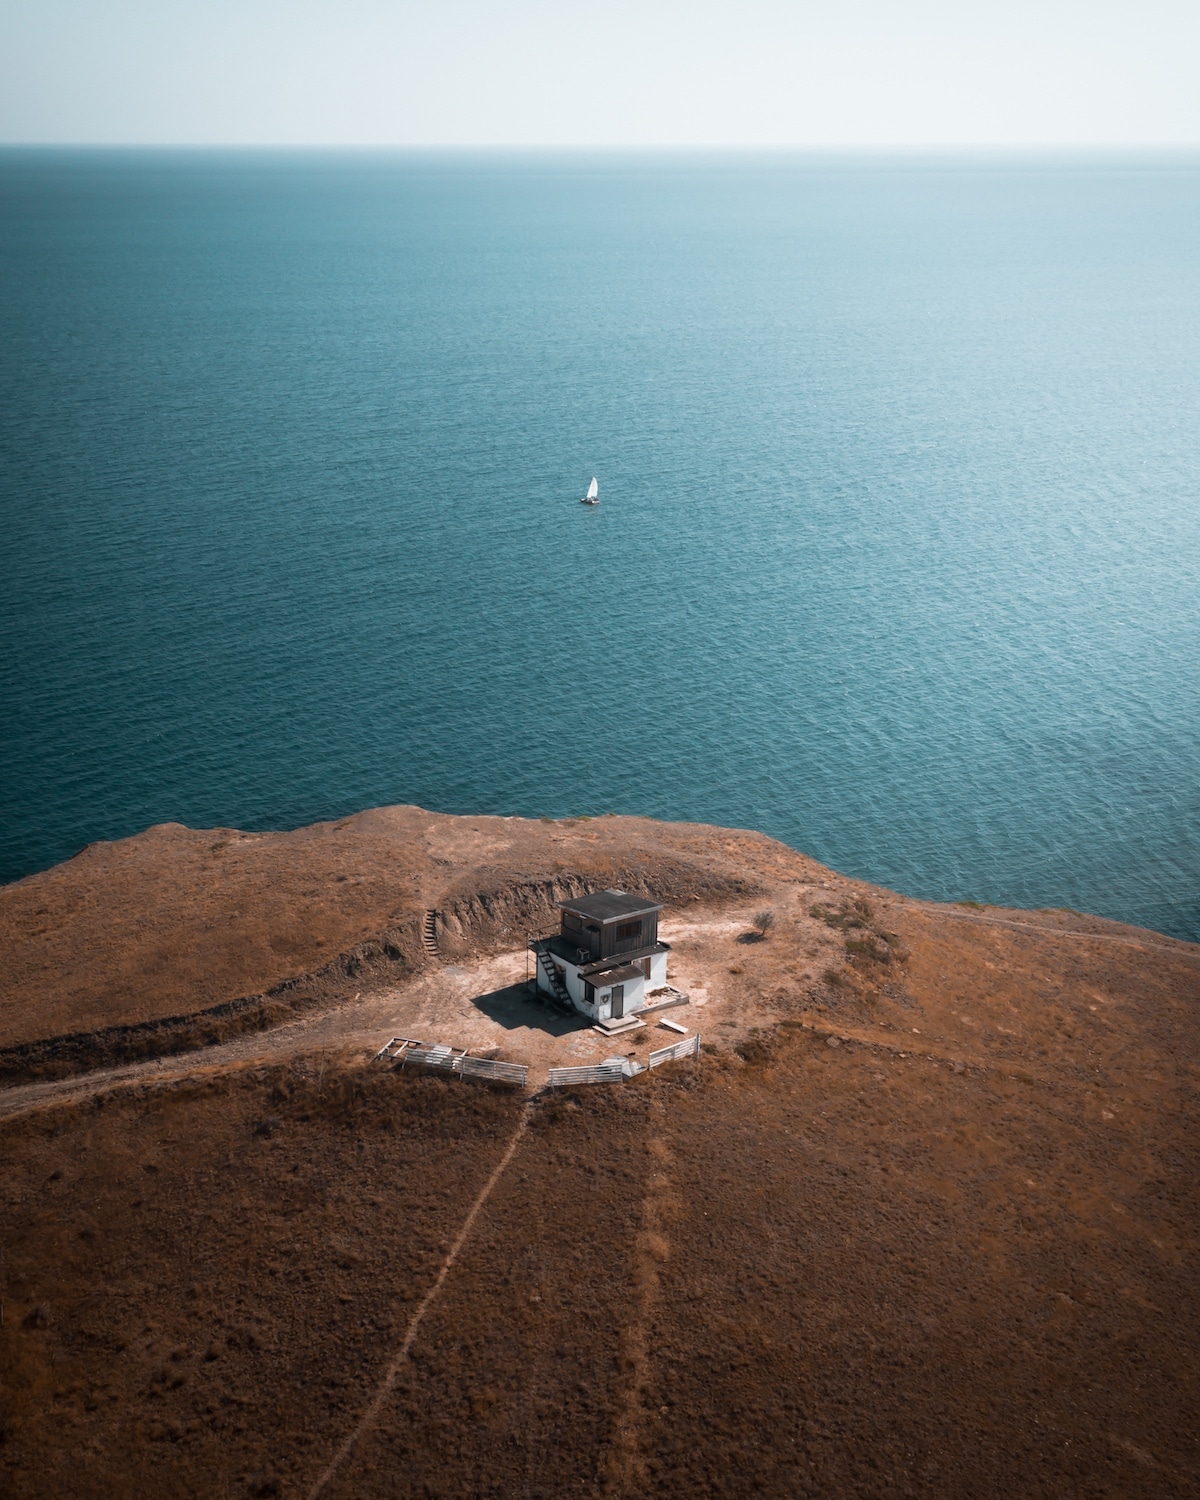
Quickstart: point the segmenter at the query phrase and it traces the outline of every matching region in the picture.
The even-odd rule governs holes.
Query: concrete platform
[[[635,1014],[615,1020],[602,1020],[596,1023],[592,1029],[602,1035],[609,1036],[622,1034],[645,1028],[645,1022],[640,1019],[639,1015]]]

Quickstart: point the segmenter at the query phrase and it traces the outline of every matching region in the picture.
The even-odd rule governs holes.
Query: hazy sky
[[[26,142],[637,145],[1200,144],[1200,0],[641,0],[120,0],[0,0],[0,141]]]

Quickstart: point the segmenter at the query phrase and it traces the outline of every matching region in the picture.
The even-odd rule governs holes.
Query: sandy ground
[[[326,1010],[314,1010],[292,1023],[188,1054],[0,1090],[0,1118],[48,1103],[84,1098],[115,1087],[128,1087],[232,1067],[281,1062],[311,1052],[366,1061],[392,1036],[462,1048],[480,1056],[496,1056],[528,1065],[530,1088],[544,1086],[550,1068],[584,1064],[619,1055],[644,1060],[647,1052],[683,1039],[652,1015],[642,1030],[612,1038],[600,1035],[584,1017],[565,1017],[531,999],[527,985],[532,970],[528,951],[512,950],[467,964],[444,964],[407,983],[361,993]],[[713,963],[726,969],[752,945],[742,941],[751,937],[756,904],[662,922],[661,937],[672,945],[668,982],[689,995],[689,1004],[663,1013],[693,1035],[719,1025],[721,1042],[727,1046],[774,1018],[774,1008],[727,981],[712,988]],[[813,953],[834,956],[837,948],[814,929]],[[780,912],[805,900],[808,886],[787,893]]]
[[[887,983],[888,971],[850,972],[843,988],[821,987],[820,977],[845,959],[839,933],[811,916],[812,903],[845,898],[839,884],[812,881],[777,888],[771,895],[778,928],[764,941],[757,940],[751,923],[761,901],[663,919],[661,935],[671,946],[667,979],[689,995],[689,1005],[665,1013],[713,1046],[729,1050],[786,1017],[895,1050],[936,1047],[938,1056],[993,1066],[995,1054],[1030,1034],[1029,991],[1051,1000],[1063,991],[1063,976],[1090,975],[1098,984],[1066,1020],[1049,1004],[1033,1017],[1059,1043],[1083,1040],[1071,1030],[1083,1016],[1094,1033],[1088,1053],[1103,1039],[1112,1044],[1111,1067],[1129,1056],[1130,1039],[1111,1027],[1113,1007],[1128,1007],[1141,990],[1161,997],[1163,1003],[1190,1006],[1200,994],[1200,948],[1082,917],[1077,927],[1065,927],[1063,914],[985,914],[888,897],[879,911],[925,954],[921,972],[927,1006],[936,994],[941,1002],[925,1029],[907,1024],[915,997]],[[529,997],[530,958],[524,949],[431,968],[410,982],[383,986],[302,1015],[297,1021],[188,1054],[0,1090],[0,1118],[46,1103],[88,1097],[102,1091],[250,1064],[278,1064],[305,1053],[368,1061],[390,1037],[407,1037],[527,1064],[532,1089],[544,1085],[550,1068],[594,1062],[618,1055],[644,1060],[646,1052],[680,1038],[651,1017],[644,1029],[615,1038],[603,1037],[583,1018],[563,1017]],[[1013,992],[1005,1000],[964,1007],[943,994],[948,981],[950,992],[967,985]],[[1049,945],[1058,974],[1039,975]],[[987,1013],[1000,1003],[1011,1025]],[[1036,1067],[1047,1050],[1023,1062]],[[1069,1067],[1090,1066],[1073,1055]],[[978,953],[981,942],[994,957]]]

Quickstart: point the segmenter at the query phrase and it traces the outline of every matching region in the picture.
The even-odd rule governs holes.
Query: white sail
[[[587,493],[587,499],[592,500],[598,498],[598,482],[596,477],[592,477]]]

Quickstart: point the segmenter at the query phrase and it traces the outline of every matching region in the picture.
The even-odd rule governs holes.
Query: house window
[[[618,924],[616,931],[618,941],[640,936],[642,928],[641,919],[634,921]]]
[[[595,1003],[595,986],[589,982],[585,982],[585,1000],[587,1004],[591,1005]]]

